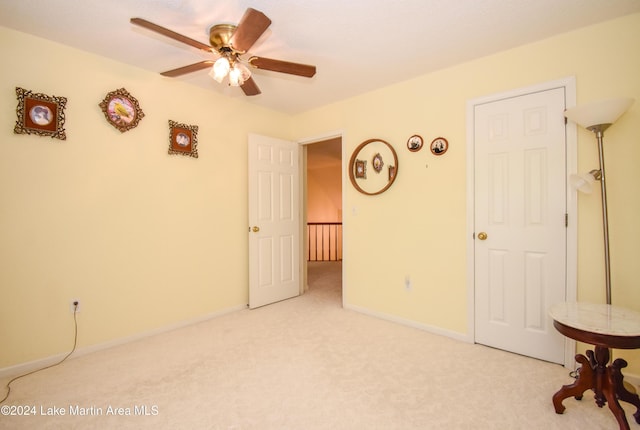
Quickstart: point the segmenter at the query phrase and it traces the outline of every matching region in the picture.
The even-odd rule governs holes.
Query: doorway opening
[[[304,187],[304,245],[306,289],[320,288],[332,291],[333,295],[338,294],[342,299],[342,263],[343,259],[342,234],[342,193],[342,136],[336,136],[304,145],[305,156]]]

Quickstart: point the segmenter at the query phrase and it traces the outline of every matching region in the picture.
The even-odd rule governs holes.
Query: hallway
[[[324,301],[330,302],[334,302],[341,307],[342,305],[342,261],[309,261],[307,268],[307,277],[309,289],[306,294],[310,294]]]

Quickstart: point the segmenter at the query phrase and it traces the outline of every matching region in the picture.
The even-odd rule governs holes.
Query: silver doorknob
[[[253,232],[259,232],[260,228],[257,226],[253,226],[252,229]]]
[[[477,236],[479,240],[486,240],[487,238],[487,233],[483,232],[479,232]]]

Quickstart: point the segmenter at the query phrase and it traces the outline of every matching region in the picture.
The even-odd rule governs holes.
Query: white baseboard
[[[468,335],[440,328],[441,327],[432,326],[414,321],[383,313],[378,312],[365,308],[354,305],[344,304],[344,308],[374,317],[403,325],[422,330],[430,333],[447,337],[460,341],[468,343],[474,343],[470,339]]]
[[[179,322],[174,324],[149,331],[118,339],[77,349],[68,359],[76,358],[87,354],[121,345],[139,340],[145,338],[174,330],[202,322],[234,312],[248,308],[245,304],[221,310],[195,318]],[[0,368],[0,379],[17,376],[53,365],[61,361],[68,353],[63,353],[44,358],[3,368]]]

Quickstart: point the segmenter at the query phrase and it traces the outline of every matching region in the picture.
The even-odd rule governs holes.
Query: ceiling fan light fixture
[[[221,57],[215,62],[209,74],[211,77],[219,83],[221,83],[224,78],[228,75],[231,67],[229,60],[225,57]]]
[[[229,72],[229,85],[235,87],[240,86],[245,82],[242,78],[242,73],[240,69],[234,65],[234,66]]]
[[[238,69],[240,73],[242,81],[243,82],[247,80],[251,77],[251,72],[247,66],[241,62],[237,60],[234,64],[234,69]]]

